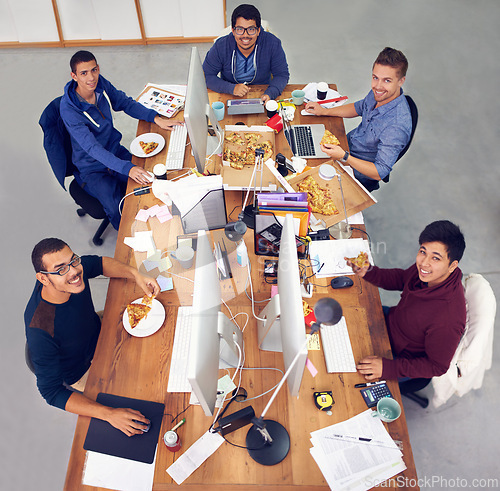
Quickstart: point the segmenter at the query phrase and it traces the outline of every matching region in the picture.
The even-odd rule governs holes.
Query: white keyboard
[[[187,379],[187,371],[189,352],[189,348],[191,333],[191,317],[192,307],[188,306],[178,307],[178,312],[175,330],[174,339],[167,391],[170,392],[191,392],[191,386]]]
[[[187,128],[185,124],[181,125],[174,126],[174,130],[170,132],[166,161],[165,163],[167,170],[178,170],[183,168],[187,137]]]
[[[335,325],[329,326],[322,326],[320,330],[323,349],[328,373],[335,373],[356,372],[356,367],[346,323],[343,316],[340,322]]]

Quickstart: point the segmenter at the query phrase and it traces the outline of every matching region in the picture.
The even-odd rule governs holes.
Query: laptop
[[[320,143],[325,131],[325,126],[322,124],[314,124],[306,125],[302,124],[298,125],[290,125],[285,120],[284,125],[284,132],[293,155],[297,157],[308,159],[321,158],[321,159],[330,158],[327,154],[322,151],[320,147]]]

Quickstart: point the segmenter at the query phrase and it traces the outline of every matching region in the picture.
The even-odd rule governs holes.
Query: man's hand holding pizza
[[[333,159],[338,160],[344,157],[345,153],[345,152],[340,145],[326,144],[321,144],[320,147],[322,151],[328,155]]]

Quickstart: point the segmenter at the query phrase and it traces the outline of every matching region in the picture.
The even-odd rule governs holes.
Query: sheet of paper
[[[182,454],[166,471],[179,486],[186,479],[209,457],[221,446],[224,441],[223,437],[218,433],[213,433],[207,432]]]
[[[360,252],[367,252],[370,264],[374,264],[368,241],[360,238],[354,239],[348,239],[316,241],[312,241],[309,246],[309,253],[314,265],[314,272],[318,278],[325,277],[348,275],[354,274],[351,267],[348,267],[344,257],[357,257]],[[319,273],[318,268],[323,264]]]
[[[119,491],[151,491],[153,486],[153,482],[155,466],[155,460],[152,464],[148,464],[90,451],[87,451],[83,474],[82,482],[84,485],[111,489]]]
[[[376,479],[380,482],[400,472],[406,468],[402,459],[402,454],[379,419],[372,417],[372,410],[368,409],[356,416],[345,421],[311,433],[311,441],[314,446],[310,451],[321,470],[332,490],[363,490],[371,488],[374,484],[369,485],[370,480]],[[377,446],[365,443],[339,440],[328,437],[336,434],[377,439],[387,446]]]

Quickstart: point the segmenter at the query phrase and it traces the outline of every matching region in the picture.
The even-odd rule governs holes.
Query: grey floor
[[[500,177],[498,150],[500,111],[496,90],[500,81],[498,54],[500,50],[500,3],[496,0],[473,2],[466,0],[359,0],[348,2],[260,0],[254,2],[282,41],[287,54],[293,84],[324,80],[337,82],[340,91],[353,101],[365,96],[370,88],[371,64],[382,47],[393,46],[404,51],[411,63],[404,89],[416,100],[421,117],[411,150],[398,164],[389,181],[376,195],[380,202],[365,212],[366,224],[373,242],[376,263],[384,267],[409,266],[415,258],[419,231],[430,221],[447,218],[462,226],[468,246],[460,267],[465,273],[480,272],[486,276],[500,299],[500,275],[496,260],[500,249],[498,184]],[[101,249],[91,245],[89,238],[95,229],[94,220],[78,218],[71,198],[60,188],[50,170],[42,148],[42,134],[36,122],[45,105],[60,93],[69,76],[68,61],[75,49],[24,49],[0,50],[0,138],[2,179],[0,200],[3,236],[1,241],[3,289],[2,297],[3,335],[0,360],[2,377],[0,489],[54,491],[63,487],[76,417],[48,406],[38,394],[34,378],[24,364],[24,337],[23,312],[35,281],[29,258],[33,245],[45,236],[58,236],[69,242],[76,252],[113,255],[117,234],[110,230]],[[499,365],[499,337],[495,341],[493,367],[486,375],[482,389],[452,400],[441,409],[422,409],[410,401],[404,403],[417,471],[423,488],[470,489],[476,484],[499,488],[497,418]],[[146,47],[93,47],[104,75],[129,94],[136,96],[146,83],[186,83],[190,44]],[[136,122],[119,114],[116,118],[126,147],[134,137]],[[92,285],[96,307],[103,308],[107,282],[98,278]],[[398,297],[382,293],[384,303],[395,303]],[[228,13],[240,2],[227,0]],[[205,43],[198,46],[203,55],[210,46]],[[357,123],[346,121],[347,130]]]

